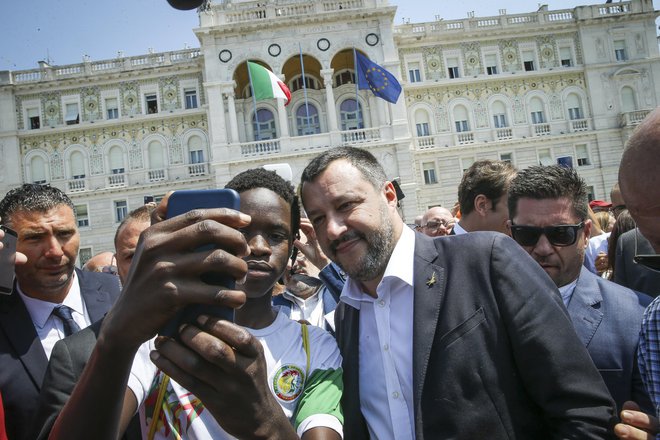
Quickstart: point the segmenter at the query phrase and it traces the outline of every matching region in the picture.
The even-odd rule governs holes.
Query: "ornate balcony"
[[[107,176],[107,187],[112,188],[114,188],[125,187],[127,183],[126,174],[114,174]]]
[[[86,180],[84,179],[72,179],[67,182],[67,192],[72,193],[81,192],[85,191],[86,187]]]
[[[155,170],[149,170],[147,173],[147,180],[150,184],[151,183],[162,181],[167,179],[167,171],[164,169],[157,169]]]
[[[532,135],[535,136],[546,136],[551,134],[551,128],[549,123],[540,123],[538,124],[532,124],[533,130]]]
[[[647,109],[648,110],[638,110],[630,112],[620,113],[620,126],[622,127],[631,126],[635,126],[642,122],[643,119],[652,111]]]

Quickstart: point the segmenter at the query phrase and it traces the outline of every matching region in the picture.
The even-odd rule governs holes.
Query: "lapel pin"
[[[436,282],[436,275],[434,271],[432,275],[427,281],[426,284],[429,288],[433,286]]]

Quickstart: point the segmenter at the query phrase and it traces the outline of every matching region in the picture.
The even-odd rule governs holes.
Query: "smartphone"
[[[0,250],[0,294],[10,295],[13,291],[15,259],[16,252],[17,236],[16,232],[9,228],[3,225],[0,225],[0,229],[5,232],[2,241],[3,246]]]
[[[169,196],[167,210],[167,218],[171,218],[185,213],[194,209],[229,208],[239,211],[240,205],[240,197],[236,191],[229,189],[214,189],[212,190],[186,190],[176,191]],[[233,322],[234,318],[234,309],[227,307],[198,304],[191,304],[178,312],[161,330],[158,334],[174,338],[178,338],[178,330],[182,324],[196,324],[197,317],[202,314],[215,316]],[[233,279],[214,272],[202,273],[201,280],[208,284],[223,286],[229,289],[234,289],[235,283]],[[191,252],[207,251],[213,247],[209,245],[198,248]]]

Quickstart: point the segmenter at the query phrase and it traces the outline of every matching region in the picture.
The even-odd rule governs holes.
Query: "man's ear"
[[[394,186],[391,181],[387,181],[383,189],[383,193],[389,205],[390,204],[391,204],[396,207],[396,206],[398,199],[396,194],[396,190]]]
[[[478,194],[474,200],[474,209],[481,217],[485,217],[491,209],[491,200],[483,194]]]

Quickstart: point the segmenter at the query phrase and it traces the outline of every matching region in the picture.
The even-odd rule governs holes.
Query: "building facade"
[[[521,169],[534,164],[562,163],[578,168],[594,198],[606,198],[616,178],[623,145],[633,129],[660,101],[660,61],[652,0],[633,0],[550,12],[544,5],[536,12],[512,15],[503,10],[496,16],[393,25],[395,9],[384,0],[281,0],[266,2],[230,0],[220,3],[209,2],[199,13],[199,48],[98,61],[54,67],[42,62],[38,69],[0,73],[0,195],[23,182],[45,182],[65,190],[75,203],[81,234],[81,261],[113,247],[112,238],[119,221],[148,197],[160,198],[169,190],[221,187],[239,171],[269,164],[289,164],[296,184],[306,163],[319,152],[343,144],[367,148],[377,156],[391,179],[396,177],[405,194],[400,210],[408,222],[432,205],[453,206],[463,170],[476,160],[486,158],[508,160]],[[403,91],[395,105],[355,88],[354,50],[359,51],[400,78]],[[292,101],[252,100],[246,61],[261,63],[290,86]]]

